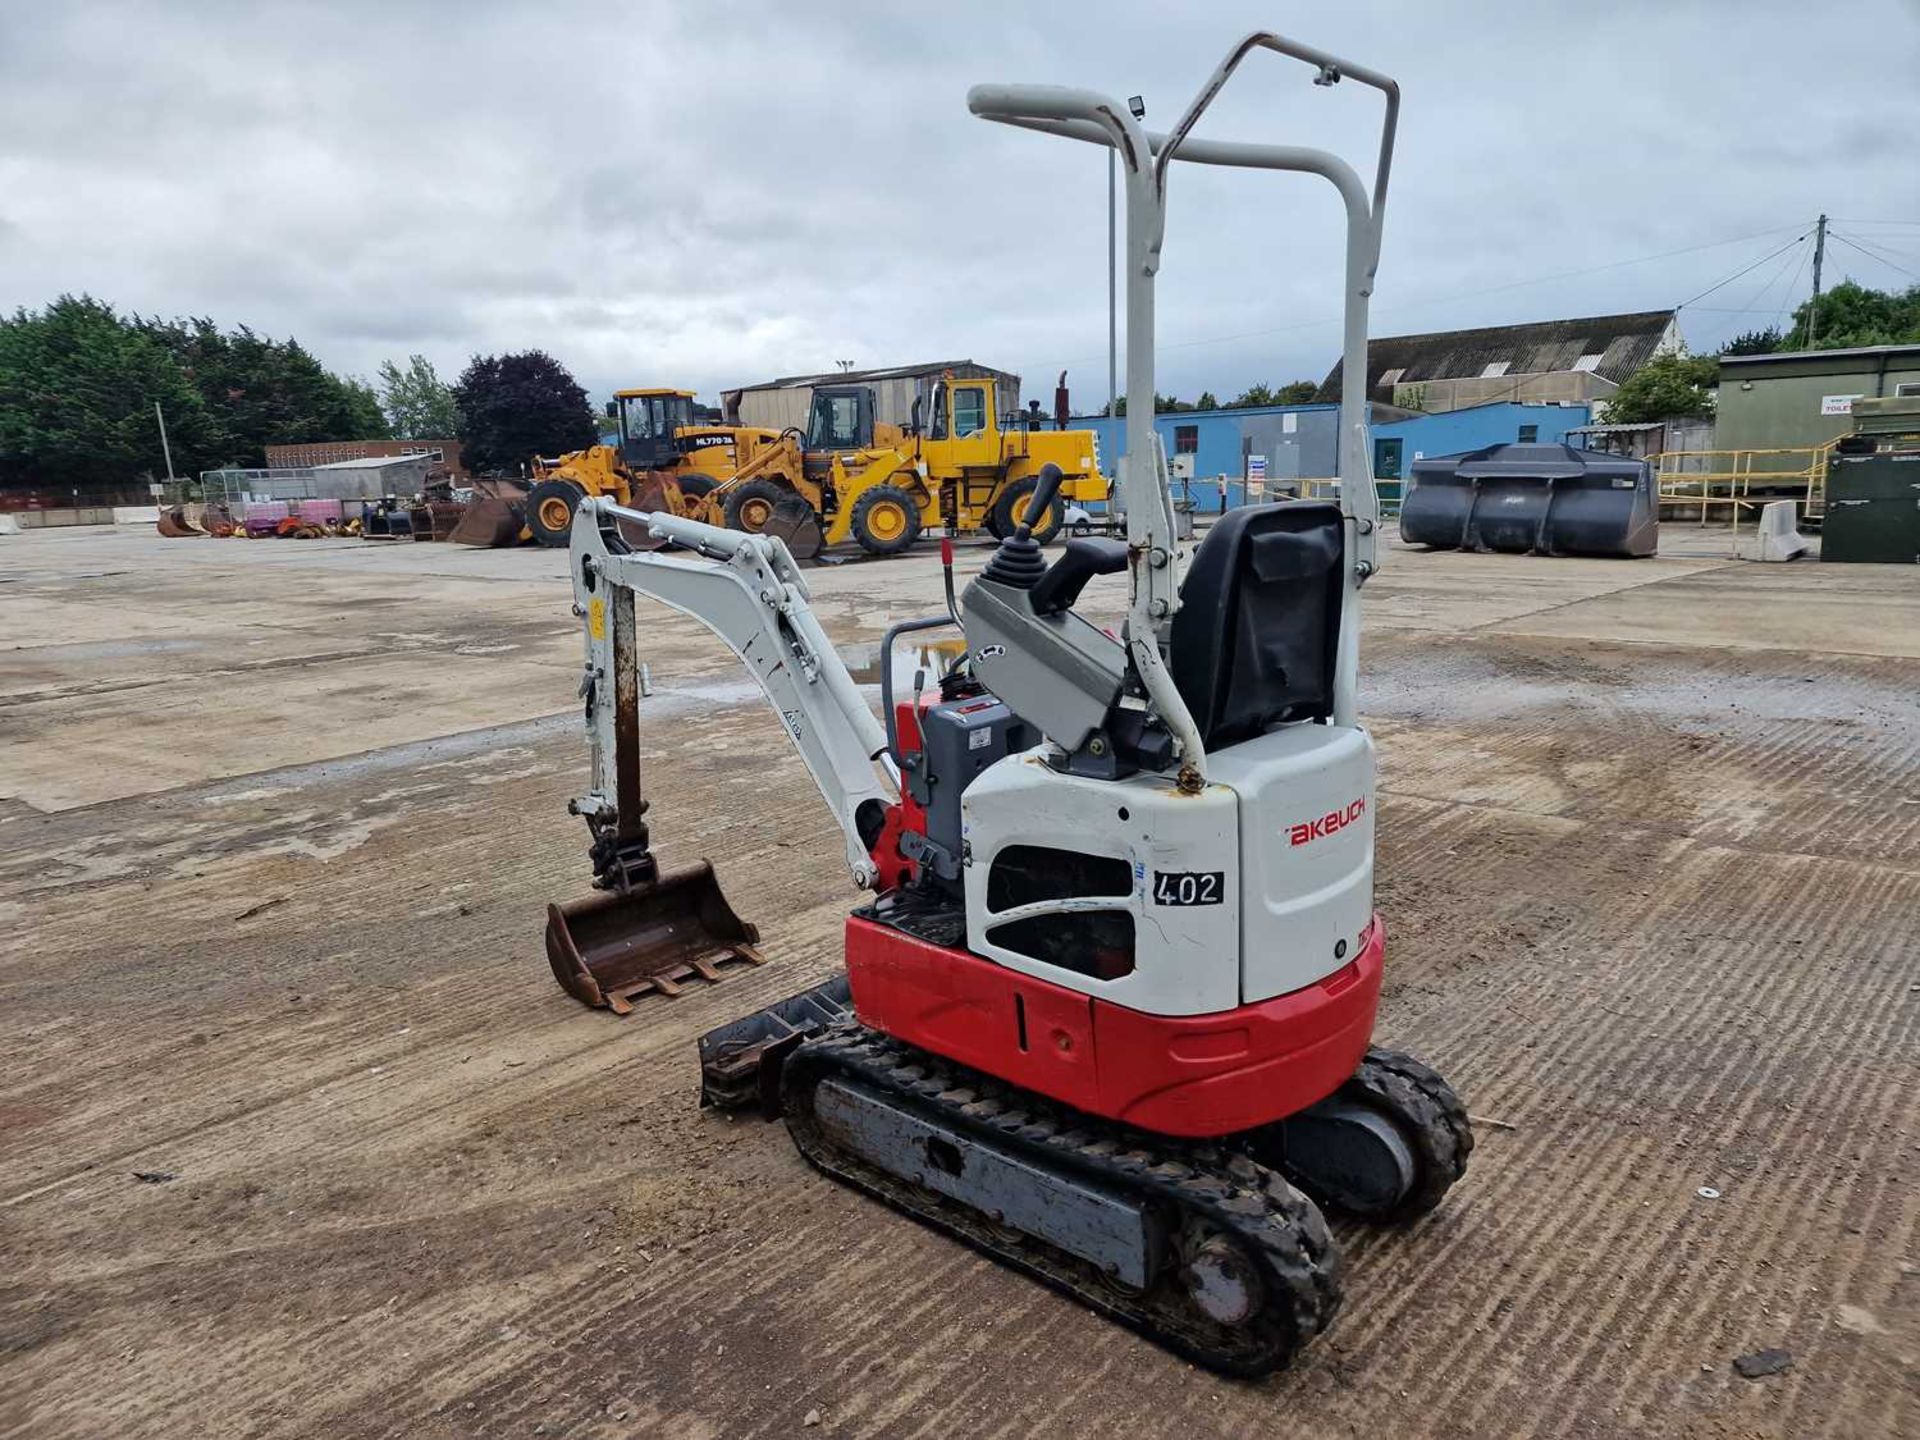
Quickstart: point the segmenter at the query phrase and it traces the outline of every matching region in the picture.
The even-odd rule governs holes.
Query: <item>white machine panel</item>
[[[1252,1003],[1297,990],[1341,969],[1351,961],[1372,914],[1375,784],[1374,749],[1369,735],[1364,730],[1302,722],[1209,754],[1209,780],[1232,787],[1240,799],[1242,1002]]]
[[[1239,1005],[1242,891],[1237,797],[1229,786],[1211,783],[1198,795],[1182,795],[1169,777],[1142,774],[1119,782],[1087,779],[1054,772],[1036,750],[1003,758],[970,783],[962,798],[968,945],[971,950],[1023,973],[1142,1012],[1165,1015],[1205,1014]],[[1012,844],[1124,858],[1132,868],[1132,892],[1123,897],[1058,899],[991,913],[987,910],[988,878],[995,855]],[[1135,949],[1133,972],[1105,981],[989,942],[989,933],[1025,915],[1118,910],[1132,913]]]

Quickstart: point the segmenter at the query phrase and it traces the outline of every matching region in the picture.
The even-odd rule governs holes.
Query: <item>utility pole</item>
[[[1821,294],[1822,272],[1828,218],[1823,212],[1817,219],[1812,266],[1812,299],[1809,309],[1807,349],[1814,349],[1817,334],[1818,304]]]
[[[160,402],[156,399],[154,406],[157,421],[167,469],[167,481],[171,484],[175,479],[167,434],[165,427],[164,418]]]

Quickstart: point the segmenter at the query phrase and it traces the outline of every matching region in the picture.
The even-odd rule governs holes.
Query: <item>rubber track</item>
[[[1250,1379],[1284,1367],[1307,1342],[1329,1326],[1339,1305],[1338,1254],[1319,1208],[1274,1171],[1220,1147],[1147,1134],[1071,1110],[858,1026],[845,1026],[810,1039],[787,1059],[783,1080],[786,1123],[802,1155],[817,1168],[1067,1294],[1081,1303],[1209,1369]],[[1171,1258],[1145,1292],[1129,1292],[1089,1263],[836,1148],[816,1121],[811,1099],[819,1082],[831,1075],[846,1076],[914,1111],[976,1136],[980,1143],[1138,1195],[1232,1235],[1261,1265],[1265,1302],[1250,1320],[1234,1327],[1212,1322],[1194,1308]]]
[[[1402,1134],[1412,1145],[1419,1168],[1416,1180],[1406,1196],[1387,1214],[1367,1217],[1384,1221],[1407,1220],[1437,1208],[1449,1188],[1463,1176],[1475,1142],[1465,1105],[1449,1084],[1434,1069],[1403,1053],[1373,1046],[1339,1094],[1379,1110],[1397,1123]]]

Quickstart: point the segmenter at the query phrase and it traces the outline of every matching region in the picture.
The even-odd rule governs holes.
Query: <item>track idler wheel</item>
[[[1371,1048],[1350,1080],[1326,1100],[1259,1133],[1251,1148],[1255,1159],[1279,1171],[1322,1204],[1368,1221],[1406,1221],[1433,1210],[1465,1171],[1474,1140],[1466,1108],[1451,1086],[1429,1067],[1403,1053]]]

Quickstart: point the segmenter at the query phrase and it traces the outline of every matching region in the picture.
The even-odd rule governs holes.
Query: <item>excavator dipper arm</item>
[[[847,864],[861,888],[871,887],[877,875],[861,833],[861,817],[898,800],[898,774],[886,750],[885,733],[809,606],[809,591],[791,554],[780,539],[730,530],[659,512],[633,512],[602,498],[583,501],[572,531],[570,559],[576,604],[585,621],[587,660],[582,684],[593,751],[593,789],[574,805],[597,829],[622,833],[638,820],[637,720],[641,666],[630,618],[633,595],[646,595],[692,617],[714,631],[742,660],[762,688],[843,832]],[[622,519],[682,548],[668,553],[631,553],[618,535]]]

